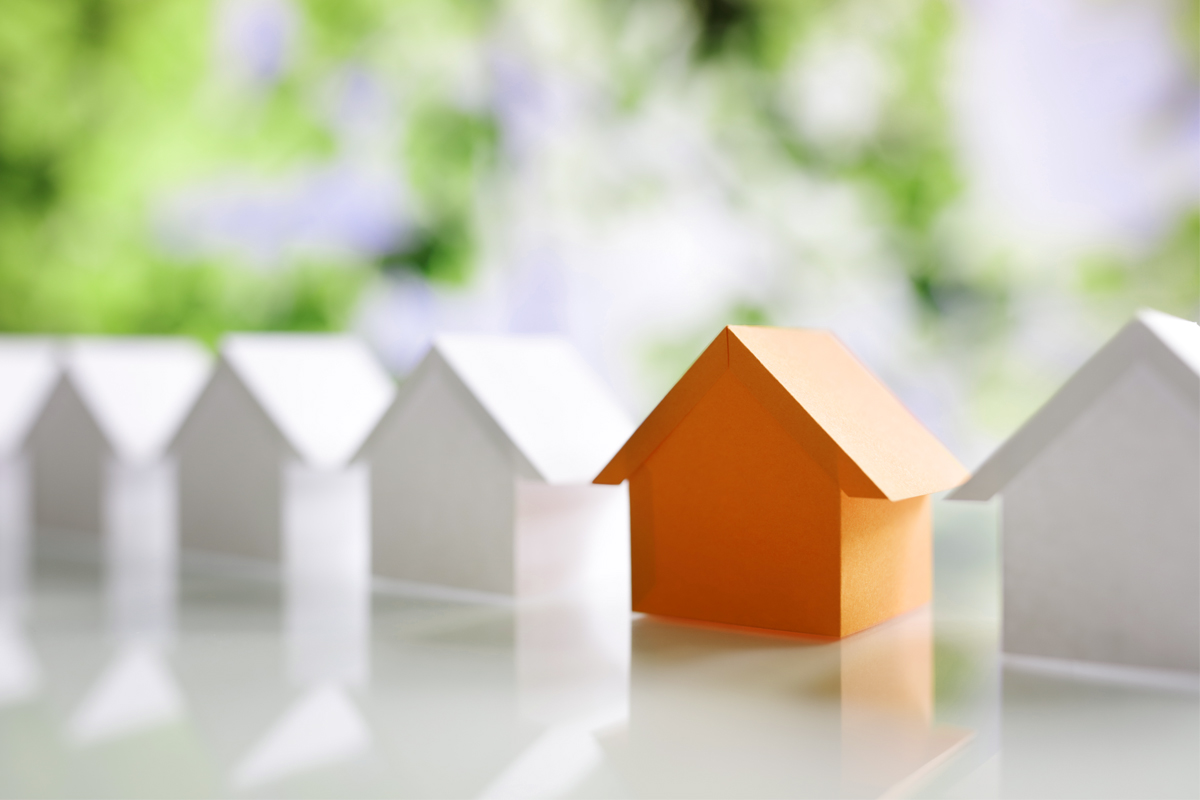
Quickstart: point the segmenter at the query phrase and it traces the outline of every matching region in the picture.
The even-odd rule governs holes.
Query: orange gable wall
[[[854,498],[841,493],[842,544],[841,585],[842,610],[841,635],[848,635],[920,606],[930,600],[932,583],[932,534],[930,498],[926,496],[893,502],[883,499]]]
[[[829,636],[841,636],[841,494],[826,472],[803,450],[773,416],[757,402],[731,371],[727,370],[630,479],[632,515],[633,609],[642,612]]]

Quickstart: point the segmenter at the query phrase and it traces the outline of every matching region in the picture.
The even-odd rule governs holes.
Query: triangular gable
[[[436,339],[430,357],[441,358],[514,448],[543,480],[551,484],[587,483],[628,437],[634,426],[602,382],[567,341],[559,336],[465,335],[443,335]]]
[[[212,371],[212,358],[202,346],[188,339],[122,338],[77,340],[71,343],[64,358],[67,377],[114,453],[124,460],[134,462],[151,461],[162,457],[202,391]]]
[[[311,334],[239,334],[227,336],[221,347],[222,357],[297,454],[314,467],[336,467],[349,462],[392,402],[395,392],[394,382],[362,341],[350,336]]]
[[[403,379],[397,389],[396,396],[391,406],[361,447],[355,459],[373,460],[390,447],[388,441],[392,418],[405,416],[408,412],[410,400],[414,395],[428,389],[430,383],[441,383],[441,389],[450,392],[463,401],[459,408],[468,414],[469,420],[461,420],[461,424],[474,424],[511,457],[513,472],[517,477],[534,480],[543,478],[538,470],[513,442],[454,369],[436,348],[431,347],[412,372]]]
[[[30,337],[4,337],[0,342],[0,398],[0,458],[16,454],[24,445],[40,413],[55,386],[60,373],[60,367],[56,346],[52,340]]]
[[[952,488],[969,475],[936,438],[828,331],[739,326],[730,326],[721,333],[654,410],[595,481],[599,483],[619,483],[636,471],[728,369],[737,377],[848,495],[899,500]]]
[[[956,500],[989,500],[1039,454],[1044,447],[1071,424],[1093,401],[1104,393],[1133,364],[1144,364],[1154,369],[1194,408],[1200,408],[1200,325],[1152,310],[1143,310],[1075,373],[1059,391],[1044,405],[979,468],[973,478],[947,497]]]

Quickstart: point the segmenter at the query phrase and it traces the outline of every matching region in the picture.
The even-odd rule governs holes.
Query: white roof
[[[589,483],[633,432],[634,426],[606,387],[565,338],[555,336],[465,335],[438,336],[433,346],[517,450],[524,456],[542,479],[550,483]]]
[[[8,336],[0,339],[0,399],[0,456],[12,455],[21,449],[54,386],[60,371],[56,348],[53,340],[31,337]]]
[[[225,337],[220,353],[298,455],[314,466],[331,467],[346,464],[366,439],[394,398],[395,383],[362,341],[352,336],[324,334],[238,334]]]
[[[1003,489],[1040,451],[1086,409],[1094,399],[1105,391],[1133,364],[1144,364],[1154,369],[1200,413],[1200,325],[1153,310],[1143,310],[1078,370],[1059,391],[981,465],[972,478],[946,497],[955,500],[988,500]]]
[[[212,359],[208,351],[194,341],[182,338],[108,337],[75,339],[68,345],[64,359],[67,376],[116,455],[124,460],[138,462],[154,460],[162,457],[206,384],[212,369]]]
[[[1153,334],[1196,374],[1200,376],[1200,326],[1195,322],[1179,318],[1156,310],[1145,309],[1138,312],[1136,319]]]

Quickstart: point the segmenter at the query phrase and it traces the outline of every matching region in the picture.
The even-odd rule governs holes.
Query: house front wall
[[[225,364],[220,365],[214,378],[199,399],[181,431],[175,447],[179,462],[180,531],[183,547],[277,561],[281,553],[281,482],[286,450],[267,417]]]
[[[1196,410],[1148,368],[1135,365],[1055,439],[1003,491],[1004,649],[1013,653],[1190,671],[1200,669],[1200,433]]]
[[[98,535],[101,525],[102,467],[109,448],[100,431],[76,390],[66,380],[62,380],[51,395],[42,415],[31,432],[29,447],[33,463],[34,513],[36,527],[45,529],[64,530]]]
[[[831,479],[730,372],[726,372],[630,479],[634,611],[827,636],[840,636],[840,492]]]
[[[842,609],[841,634],[846,636],[923,605],[932,598],[932,523],[929,497],[925,496],[894,502],[885,499],[857,498],[841,494],[842,556]]]
[[[493,593],[512,594],[515,588],[514,540],[515,478],[510,456],[479,422],[477,409],[470,407],[470,401],[440,368],[426,372],[399,406],[385,418],[372,443],[370,455],[372,491],[373,571],[384,577]]]

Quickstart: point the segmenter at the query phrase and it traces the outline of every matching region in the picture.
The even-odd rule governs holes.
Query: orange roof
[[[725,328],[657,406],[594,481],[617,485],[638,469],[728,369],[850,496],[884,498],[895,501],[952,488],[966,480],[970,474],[868,369],[867,370],[830,331],[734,326]]]

